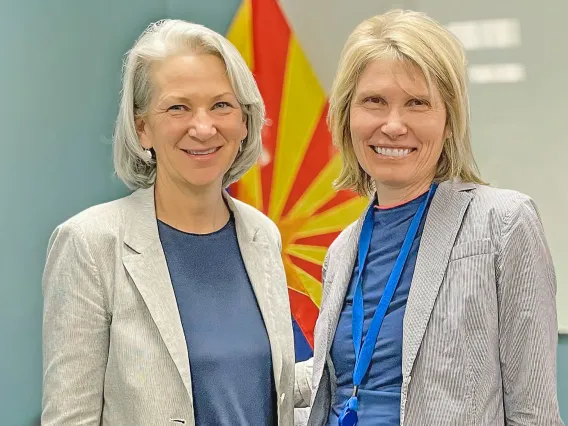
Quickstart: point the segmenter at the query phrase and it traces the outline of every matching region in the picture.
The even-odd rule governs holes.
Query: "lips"
[[[414,148],[389,148],[374,146],[370,147],[378,154],[385,156],[396,158],[403,158],[407,156],[417,150]]]
[[[187,149],[181,149],[188,154],[196,156],[204,156],[212,154],[218,151],[221,147],[212,147],[214,148],[206,149],[207,150],[201,149],[197,150]]]

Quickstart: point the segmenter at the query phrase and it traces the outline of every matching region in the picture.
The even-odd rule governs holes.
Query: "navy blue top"
[[[177,302],[189,354],[196,425],[232,426],[237,425],[276,425],[277,412],[270,346],[264,322],[241,256],[233,216],[221,230],[210,234],[199,235],[181,232],[159,221],[158,228]]]
[[[367,374],[363,379],[359,392],[359,403],[358,416],[360,425],[386,426],[400,424],[400,397],[402,381],[402,349],[403,319],[427,211],[426,210],[411,249],[399,283],[391,301],[380,330]],[[403,243],[404,238],[416,211],[428,194],[424,194],[418,198],[399,206],[386,209],[375,209],[373,213],[374,225],[369,251],[362,277],[364,304],[364,319],[363,336],[365,336]],[[353,391],[353,376],[355,357],[352,334],[352,312],[353,296],[358,267],[356,262],[331,348],[331,357],[334,365],[337,381],[337,389],[328,420],[328,425],[337,425],[339,415]]]

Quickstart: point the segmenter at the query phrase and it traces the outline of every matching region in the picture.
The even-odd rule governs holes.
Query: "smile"
[[[416,150],[415,148],[405,149],[383,148],[375,146],[371,146],[372,149],[378,154],[385,156],[402,158],[408,156],[408,155]]]
[[[221,149],[221,147],[216,147],[206,150],[193,150],[185,149],[181,150],[183,151],[190,155],[195,156],[205,156],[210,155],[215,153]]]

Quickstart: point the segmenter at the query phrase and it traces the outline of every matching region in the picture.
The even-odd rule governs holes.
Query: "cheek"
[[[432,134],[428,135],[432,138],[427,141],[423,139],[422,141],[425,148],[422,154],[418,158],[418,162],[424,167],[428,169],[436,169],[439,160],[442,152],[443,146],[444,141],[442,139],[444,135],[436,133],[438,134]]]
[[[182,120],[172,118],[168,119],[163,119],[153,125],[152,137],[154,141],[154,145],[158,146],[162,145],[166,146],[171,145],[176,145],[187,133],[188,129],[187,124],[184,124]]]
[[[162,127],[164,136],[168,137],[168,139],[177,139],[189,133],[189,128],[187,120],[177,119],[173,119],[166,122],[165,121]]]
[[[445,128],[443,121],[437,120],[424,120],[421,122],[417,122],[413,129],[415,135],[424,147],[427,147],[426,152],[432,155],[439,154],[442,150],[445,136],[444,135]]]
[[[241,141],[245,139],[247,135],[246,123],[242,121],[242,117],[223,117],[223,119],[218,120],[215,125],[219,134],[229,143],[233,142],[238,145]]]
[[[363,142],[371,138],[377,128],[377,124],[374,117],[359,110],[356,109],[351,111],[350,122],[350,129],[352,140],[355,142]]]
[[[443,129],[438,131],[435,133],[434,138],[432,145],[432,151],[435,155],[435,157],[436,161],[437,161],[442,151],[445,140]]]
[[[351,114],[350,123],[350,131],[352,143],[356,154],[360,162],[365,162],[366,148],[366,142],[373,138],[373,135],[379,130],[380,126],[377,122],[376,118],[368,114],[365,114],[360,111]]]

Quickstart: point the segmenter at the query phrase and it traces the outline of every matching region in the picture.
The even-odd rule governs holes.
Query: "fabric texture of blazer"
[[[44,303],[43,338],[43,399],[42,426],[110,425],[123,426],[194,425],[192,388],[187,346],[163,250],[159,239],[154,201],[154,191],[153,187],[136,191],[127,197],[88,209],[57,227],[50,240],[43,281]],[[292,324],[285,274],[280,254],[280,233],[272,221],[255,209],[230,197],[225,193],[225,198],[234,215],[239,246],[269,336],[277,398],[278,425],[293,426],[294,384],[294,357]],[[219,392],[223,392],[223,385],[219,382]]]
[[[557,346],[556,283],[554,268],[536,207],[529,197],[518,192],[447,180],[439,185],[429,208],[407,303],[403,327],[401,426],[438,425],[458,426],[533,425],[563,425],[559,416],[556,385],[556,350]],[[309,425],[325,426],[335,389],[335,376],[330,350],[357,255],[357,247],[364,216],[345,229],[330,247],[324,265],[323,294],[320,314],[316,325]]]

